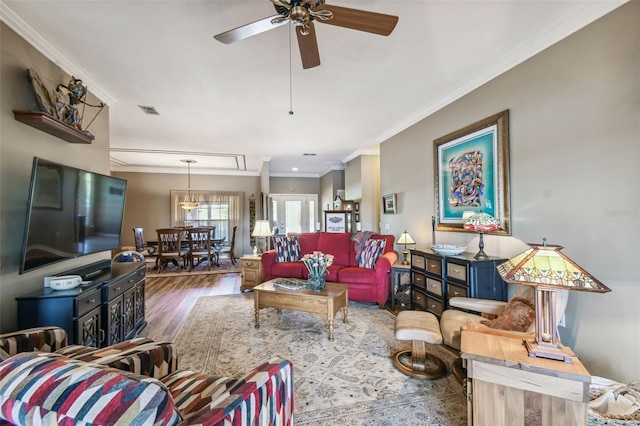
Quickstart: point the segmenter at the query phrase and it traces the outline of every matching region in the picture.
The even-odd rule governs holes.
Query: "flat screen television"
[[[50,264],[85,255],[119,248],[121,231],[125,204],[127,181],[125,180],[56,163],[34,156],[29,193],[25,230],[21,254],[20,273],[24,273]]]

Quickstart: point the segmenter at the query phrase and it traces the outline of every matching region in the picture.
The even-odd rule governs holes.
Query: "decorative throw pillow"
[[[502,313],[494,319],[481,321],[481,323],[491,328],[497,329],[523,332],[527,330],[535,318],[535,307],[534,303],[526,299],[518,297],[513,297],[508,303]]]
[[[273,238],[273,243],[275,247],[276,253],[276,263],[287,262],[295,262],[300,260],[300,248],[299,241],[297,236],[281,236]]]
[[[358,263],[359,267],[370,269],[374,269],[377,259],[383,254],[386,244],[386,240],[368,239],[365,243]]]

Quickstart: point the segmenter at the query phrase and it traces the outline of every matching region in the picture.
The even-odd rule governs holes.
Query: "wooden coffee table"
[[[347,323],[348,307],[348,286],[344,284],[334,283],[327,282],[325,288],[321,291],[314,291],[306,289],[298,290],[289,290],[273,286],[273,279],[253,288],[254,294],[255,318],[255,327],[259,329],[259,309],[269,307],[280,309],[289,309],[317,314],[329,321],[329,340],[333,340],[334,322],[334,318],[341,307],[343,311],[343,322]]]

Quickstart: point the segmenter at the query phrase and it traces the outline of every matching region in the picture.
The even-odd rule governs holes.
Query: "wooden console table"
[[[539,358],[530,358],[521,340],[475,332],[462,331],[461,357],[467,364],[468,425],[586,425],[591,376],[581,362],[569,348],[564,347],[565,351],[573,357],[573,363],[569,364],[561,361]]]

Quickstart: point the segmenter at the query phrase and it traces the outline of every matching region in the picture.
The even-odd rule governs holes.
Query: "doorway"
[[[317,218],[317,194],[270,194],[270,198],[271,216],[270,220],[274,228],[276,234],[284,235],[290,233],[314,232],[319,222]]]

